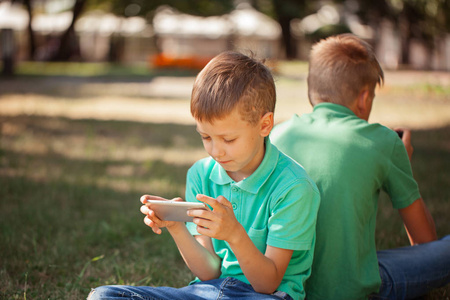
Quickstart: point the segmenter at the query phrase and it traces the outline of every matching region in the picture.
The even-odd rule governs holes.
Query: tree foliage
[[[379,0],[375,1],[369,0],[352,1],[357,5],[357,14],[368,24],[376,30],[383,19],[390,20],[395,26],[400,36],[402,48],[402,63],[409,64],[409,52],[412,38],[422,41],[431,51],[435,45],[436,40],[443,36],[450,31],[450,1],[446,0]],[[348,2],[348,0],[334,0],[339,3]]]
[[[358,14],[363,22],[369,25],[377,32],[383,19],[389,20],[395,25],[401,39],[403,63],[409,63],[409,52],[411,40],[416,39],[421,40],[431,50],[435,45],[437,40],[450,32],[450,1],[444,0],[328,0],[332,2],[353,8],[353,12]],[[59,49],[53,58],[60,60],[69,59],[75,50],[74,43],[74,34],[73,25],[84,10],[99,9],[113,13],[120,16],[145,16],[150,22],[156,8],[162,5],[169,5],[184,13],[202,16],[222,15],[231,12],[239,1],[233,0],[135,0],[74,0],[73,13],[73,19],[69,27],[61,36]],[[296,44],[293,39],[290,26],[292,20],[296,18],[301,19],[308,15],[316,12],[326,2],[319,2],[311,0],[248,0],[255,8],[276,20],[282,29],[282,40],[287,58],[295,58],[297,53]],[[25,5],[30,14],[30,23],[28,27],[30,46],[30,58],[34,54],[35,44],[31,25],[33,5],[33,0],[9,0],[13,2],[19,2]]]
[[[291,25],[291,21],[296,18],[300,18],[306,16],[307,12],[306,8],[308,5],[307,0],[293,0],[281,1],[273,0],[273,4],[276,18],[281,27],[282,31],[282,38],[285,51],[286,58],[292,59],[297,57],[297,50],[296,43],[292,40]]]
[[[91,0],[89,6],[92,8],[100,8],[108,10],[117,15],[128,17],[131,16],[136,16],[151,17],[151,13],[158,7],[162,5],[168,5],[182,12],[189,14],[203,16],[221,15],[232,11],[234,7],[232,0],[192,0],[188,1],[182,0],[154,0],[150,1],[146,0]]]

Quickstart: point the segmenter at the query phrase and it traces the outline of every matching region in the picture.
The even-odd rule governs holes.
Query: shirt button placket
[[[233,209],[236,217],[238,217],[238,202],[237,202],[239,198],[239,188],[235,186],[232,186],[231,190],[232,192],[232,196],[230,200]]]

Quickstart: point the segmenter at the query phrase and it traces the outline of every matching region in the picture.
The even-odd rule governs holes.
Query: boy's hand
[[[400,128],[395,129],[396,132],[402,132],[402,134],[401,139],[405,147],[410,161],[411,161],[412,155],[414,150],[411,144],[411,131],[408,129]]]
[[[150,209],[147,203],[147,200],[156,200],[169,201],[169,200],[161,197],[150,195],[144,195],[139,199],[144,205],[141,206],[140,211],[145,215],[144,222],[147,226],[151,227],[154,233],[159,234],[163,233],[161,228],[168,228],[173,227],[183,223],[179,222],[171,221],[164,221],[160,219],[156,216],[154,211]],[[175,198],[171,200],[178,201],[182,201],[182,198]]]
[[[212,207],[212,211],[196,210],[189,211],[189,215],[194,217],[194,223],[198,225],[197,228],[198,233],[202,234],[209,237],[229,242],[236,236],[239,229],[243,229],[241,225],[236,218],[231,203],[224,197],[220,195],[217,199],[199,194],[196,198],[200,201],[205,203]]]

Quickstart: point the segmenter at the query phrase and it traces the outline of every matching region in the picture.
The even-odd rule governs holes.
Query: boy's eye
[[[235,141],[237,139],[227,139],[229,140],[225,139],[224,138],[224,142],[227,143],[231,143]]]
[[[208,140],[211,138],[208,136],[201,136],[202,140]]]

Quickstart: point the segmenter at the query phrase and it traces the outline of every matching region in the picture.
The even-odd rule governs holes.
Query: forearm
[[[273,293],[277,289],[280,284],[286,270],[283,265],[282,270],[278,269],[276,263],[270,258],[259,251],[243,228],[241,231],[236,233],[236,239],[233,241],[229,241],[229,244],[234,253],[245,276],[249,281],[252,286],[257,292],[267,294]]]
[[[200,244],[189,232],[184,224],[180,223],[181,226],[177,226],[172,228],[168,228],[170,233],[176,244],[180,253],[191,272],[201,280],[208,280],[218,278],[220,275],[220,258]]]
[[[403,220],[411,245],[414,245],[429,242],[437,239],[434,221],[425,204],[421,198],[419,198],[409,206],[403,209],[400,209],[399,212]]]
[[[434,221],[422,198],[419,198],[413,202],[410,206],[399,210],[401,216],[411,245],[414,245],[429,242],[437,239],[437,236]],[[411,131],[406,129],[401,129],[403,133],[402,141],[408,154],[410,162],[414,150],[411,144]]]

